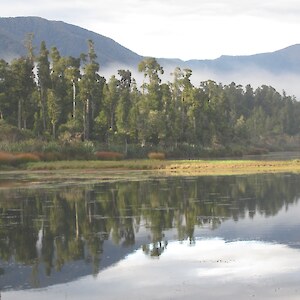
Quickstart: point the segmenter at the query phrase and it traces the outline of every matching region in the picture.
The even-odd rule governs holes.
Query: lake
[[[258,175],[149,178],[141,180],[93,183],[83,182],[70,185],[59,184],[35,185],[10,184],[8,180],[3,179],[0,185],[0,280],[1,300],[16,299],[28,300],[41,299],[140,299],[291,299],[300,299],[300,174],[260,174]]]

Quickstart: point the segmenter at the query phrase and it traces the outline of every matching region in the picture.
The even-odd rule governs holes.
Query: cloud
[[[194,299],[221,299],[225,300],[234,299],[284,299],[299,299],[300,253],[298,249],[293,249],[281,244],[275,244],[253,241],[245,241],[227,242],[221,239],[209,239],[207,240],[197,240],[195,245],[190,246],[188,242],[170,242],[159,259],[152,259],[144,254],[141,249],[133,253],[115,265],[104,270],[98,274],[96,278],[88,276],[67,285],[57,285],[44,290],[9,292],[3,293],[4,299],[62,299],[62,297],[73,299],[82,299],[88,296],[90,300],[102,298],[107,299],[122,299],[125,294],[127,299],[181,299],[185,298]]]

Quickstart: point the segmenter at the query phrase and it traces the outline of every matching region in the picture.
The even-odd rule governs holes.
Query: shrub
[[[149,152],[151,153],[147,153],[149,154],[147,155],[149,159],[161,160],[165,160],[166,156],[165,153],[161,152]]]
[[[99,151],[95,153],[95,157],[100,160],[120,160],[124,158],[124,156],[123,154],[118,152],[104,151]]]

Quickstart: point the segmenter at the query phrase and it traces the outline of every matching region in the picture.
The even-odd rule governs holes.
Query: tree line
[[[117,75],[111,76],[108,80],[100,75],[97,57],[92,39],[88,41],[88,52],[77,58],[69,56],[61,56],[59,51],[55,46],[48,50],[44,41],[40,45],[39,53],[35,56],[32,44],[33,36],[29,35],[26,42],[27,55],[8,62],[0,59],[0,118],[19,129],[30,131],[35,137],[68,141],[73,139],[90,140],[105,144],[133,144],[143,146],[149,145],[158,146],[164,149],[176,148],[186,144],[191,147],[214,148],[235,145],[258,145],[262,143],[283,140],[286,144],[287,138],[298,137],[300,129],[300,106],[295,97],[280,93],[270,86],[264,85],[255,89],[249,84],[244,87],[233,82],[227,85],[210,80],[201,82],[196,86],[191,82],[192,70],[188,69],[174,68],[171,82],[162,82],[161,76],[165,71],[155,58],[145,58],[138,64],[138,70],[144,77],[143,83],[139,87],[130,70],[119,70]]]

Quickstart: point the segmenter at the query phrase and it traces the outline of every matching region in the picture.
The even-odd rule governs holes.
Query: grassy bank
[[[160,175],[206,175],[229,174],[269,173],[272,172],[300,172],[300,160],[274,161],[263,161],[241,160],[212,160],[208,161],[204,160],[167,160],[161,161],[144,159],[146,160],[133,160],[111,161],[67,161],[45,162],[33,162],[23,165],[25,169],[33,171],[42,170],[72,170],[76,171],[99,170],[151,170]]]
[[[20,187],[24,188],[41,187],[67,186],[90,183],[136,180],[147,180],[154,177],[175,176],[199,176],[222,175],[238,175],[264,173],[283,173],[300,172],[300,160],[276,161],[271,161],[225,160],[221,161],[213,160],[209,161],[199,160],[195,160],[187,161],[183,160],[177,161],[167,160],[163,161],[151,160],[125,160],[121,161],[66,161],[44,162],[32,162],[25,164],[13,169],[8,169],[0,168],[0,178],[5,179],[0,181],[0,189]]]

